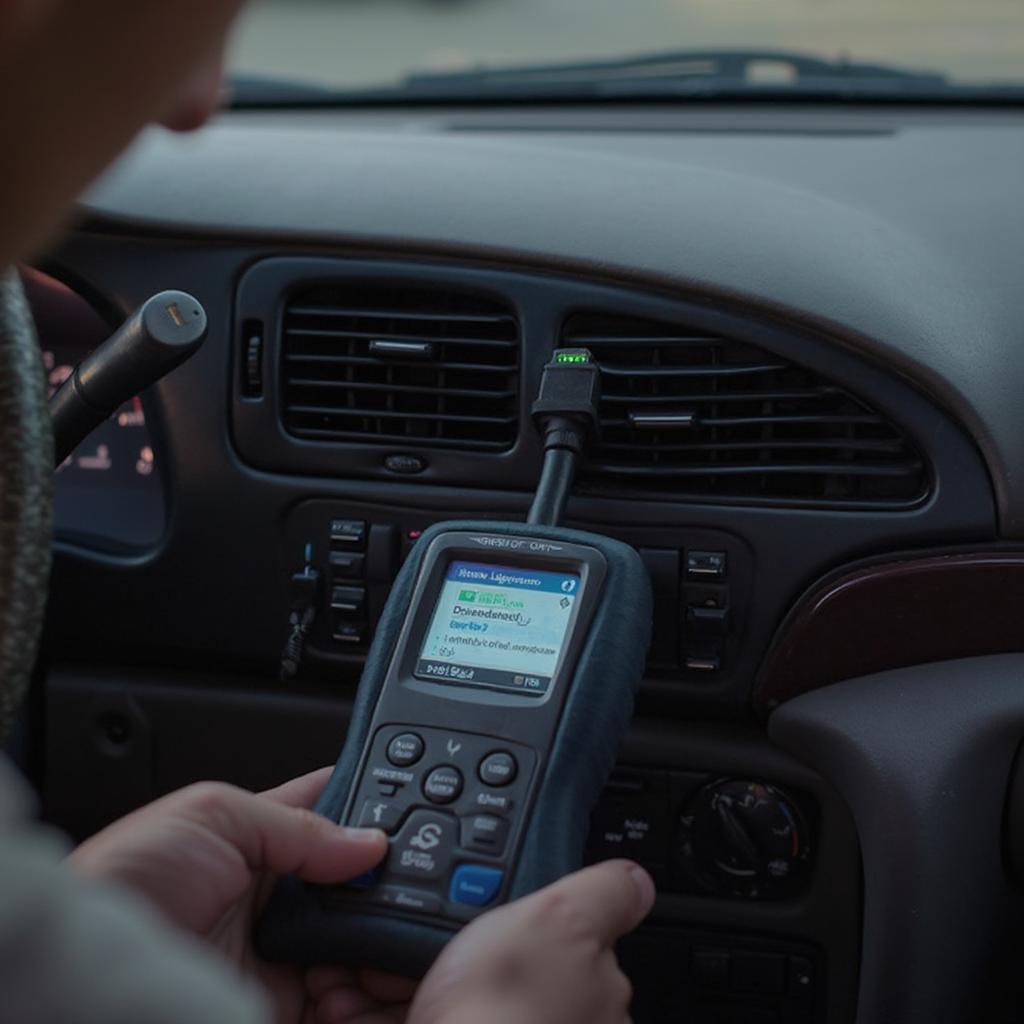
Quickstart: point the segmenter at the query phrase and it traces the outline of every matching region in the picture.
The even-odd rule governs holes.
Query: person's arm
[[[274,998],[277,1021],[289,1024],[310,1020],[318,1024],[372,1024],[404,1021],[413,1024],[622,1024],[627,1020],[630,990],[614,956],[614,942],[645,918],[654,900],[654,885],[644,870],[625,860],[589,867],[517,902],[485,914],[456,936],[420,985],[368,971],[323,967],[307,971],[259,962],[251,947],[252,925],[267,896],[275,873],[289,872],[318,883],[339,882],[367,870],[384,856],[387,839],[377,830],[348,830],[308,811],[328,778],[326,768],[259,796],[220,783],[191,786],[127,816],[81,846],[68,861],[77,872],[118,882],[142,893],[180,927],[201,936],[263,981]]]
[[[51,1024],[56,1021],[96,1024],[262,1024],[271,1018],[263,995],[195,940],[168,925],[146,902],[126,889],[74,877],[63,862],[67,844],[54,832],[30,820],[28,795],[10,766],[0,757],[0,1018],[18,1024]]]
[[[253,925],[278,874],[291,874],[319,884],[341,883],[374,867],[386,855],[386,837],[380,830],[343,828],[310,810],[331,772],[325,768],[258,795],[223,783],[209,782],[188,786],[126,816],[82,844],[68,857],[68,865],[79,875],[116,883],[146,897],[167,919],[186,932],[201,937],[244,972],[258,979],[273,1002],[274,1019],[285,1024],[298,1024],[307,1001],[303,971],[295,966],[269,964],[257,958],[252,942]]]
[[[635,929],[649,913],[655,899],[655,887],[648,873],[631,861],[615,860],[595,865],[568,876],[542,890],[477,919],[447,947],[422,984],[412,1004],[410,1019],[417,1024],[473,1024],[484,1020],[491,1024],[628,1024],[632,987],[619,967],[614,948],[619,938]]]
[[[415,991],[408,982],[370,971],[355,972],[341,968],[314,968],[307,976],[309,994],[314,1003],[313,1024],[589,1024],[628,1024],[631,987],[619,967],[614,951],[615,941],[639,925],[654,903],[654,885],[647,873],[635,863],[617,860],[590,867],[566,877],[536,893],[481,916],[453,939]]]

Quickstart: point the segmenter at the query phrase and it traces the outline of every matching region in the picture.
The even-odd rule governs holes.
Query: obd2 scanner
[[[369,651],[344,748],[315,810],[342,824],[382,828],[389,836],[389,854],[376,871],[340,887],[315,886],[290,877],[280,880],[257,929],[258,947],[270,959],[307,963],[339,962],[422,976],[456,930],[485,910],[537,890],[579,867],[593,807],[610,772],[630,717],[649,642],[651,598],[647,574],[635,550],[607,537],[559,527],[579,456],[596,428],[599,376],[587,350],[558,350],[547,365],[533,415],[546,440],[543,473],[527,523],[455,522],[436,525],[422,535],[391,590]]]

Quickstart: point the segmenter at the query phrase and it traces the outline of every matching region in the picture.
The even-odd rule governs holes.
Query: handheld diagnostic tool
[[[549,432],[544,476],[528,523],[444,523],[425,532],[394,584],[368,656],[345,746],[316,809],[340,823],[381,828],[390,836],[388,856],[377,870],[342,887],[321,887],[286,878],[278,885],[258,930],[258,942],[266,956],[302,962],[340,961],[421,975],[459,927],[490,907],[534,891],[579,867],[592,808],[610,771],[632,710],[633,692],[643,670],[651,618],[649,579],[635,550],[614,540],[536,521],[560,516],[572,477],[561,457],[567,444],[582,444],[585,418],[563,394],[556,424]],[[596,370],[585,363],[556,363],[545,374],[562,365],[571,368],[588,394],[579,404],[594,410]]]

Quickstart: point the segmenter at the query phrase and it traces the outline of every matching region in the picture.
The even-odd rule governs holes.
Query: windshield
[[[504,71],[530,66],[618,60],[668,53],[737,50],[803,54],[836,63],[858,62],[941,76],[946,86],[1024,85],[1024,0],[254,0],[245,16],[232,46],[232,70],[236,78],[314,83],[347,90],[394,86],[416,75],[497,68]],[[782,62],[765,59],[745,69],[744,75],[785,82],[790,72]]]

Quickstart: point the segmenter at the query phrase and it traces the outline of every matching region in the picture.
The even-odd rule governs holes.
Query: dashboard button
[[[478,773],[481,780],[486,784],[497,787],[505,786],[513,782],[517,776],[518,768],[517,762],[512,754],[502,751],[496,751],[486,756],[479,766]]]
[[[475,865],[461,865],[453,873],[449,890],[449,900],[454,903],[478,907],[488,906],[495,899],[503,881],[504,873],[499,869]]]
[[[331,609],[352,616],[361,615],[365,608],[366,593],[364,587],[344,586],[334,586],[331,593]]]
[[[710,653],[707,655],[697,655],[695,654],[687,655],[685,661],[685,667],[687,670],[705,673],[711,673],[719,671],[720,667],[720,658],[716,654]]]
[[[424,795],[433,803],[442,804],[450,803],[457,799],[463,790],[463,777],[460,771],[452,766],[442,766],[432,770],[423,784]]]
[[[395,736],[389,743],[386,756],[391,764],[401,767],[406,767],[415,763],[421,758],[424,750],[423,740],[415,733],[407,732]]]
[[[337,642],[355,645],[363,644],[364,640],[365,626],[361,623],[349,621],[342,615],[335,615],[331,630],[332,638]]]
[[[333,519],[330,524],[330,539],[332,546],[361,550],[365,547],[367,532],[367,525],[365,521]]]
[[[698,605],[689,605],[686,612],[687,624],[692,631],[707,636],[721,636],[725,634],[728,622],[728,609],[724,608]]]
[[[329,556],[329,565],[333,579],[362,579],[365,574],[365,554],[349,551],[332,551]]]
[[[727,556],[725,552],[719,551],[688,551],[686,559],[686,569],[688,577],[694,579],[707,579],[725,577],[727,568]]]

